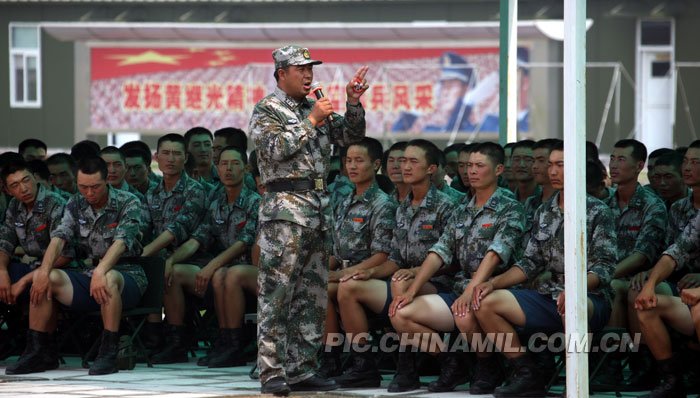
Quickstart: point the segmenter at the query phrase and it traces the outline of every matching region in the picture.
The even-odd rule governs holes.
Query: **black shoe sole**
[[[381,380],[377,381],[367,380],[363,380],[353,383],[345,383],[341,384],[336,381],[336,385],[340,388],[346,388],[350,389],[355,388],[376,388],[380,387],[381,383]]]
[[[279,388],[266,390],[267,389],[261,389],[261,394],[271,394],[277,396],[286,396],[290,394],[291,390],[287,385],[284,385]]]
[[[411,391],[418,390],[422,387],[420,383],[416,383],[415,385],[406,386],[402,386],[397,388],[393,388],[390,385],[387,389],[387,391],[393,393],[406,392]]]
[[[102,375],[106,375],[116,373],[118,372],[118,369],[116,368],[112,369],[108,370],[110,371],[105,371],[95,372],[91,370],[89,370],[88,375],[97,376]]]

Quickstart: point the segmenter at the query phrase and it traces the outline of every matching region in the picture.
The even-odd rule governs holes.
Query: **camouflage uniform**
[[[700,228],[700,212],[693,205],[692,191],[689,196],[674,203],[669,214],[669,228],[667,234],[669,238],[668,247],[663,254],[669,255],[675,259],[677,263],[676,271],[668,278],[671,282],[676,282],[684,275],[689,272],[700,272],[700,246],[698,246],[698,228]]]
[[[692,191],[685,197],[675,202],[671,207],[669,211],[668,218],[669,219],[667,233],[667,247],[674,243],[690,221],[694,218],[698,211],[693,204],[693,194]]]
[[[451,264],[455,256],[461,268],[455,276],[454,293],[458,295],[462,294],[470,280],[472,274],[476,272],[481,262],[488,251],[493,251],[501,258],[502,262],[494,274],[500,273],[507,269],[520,242],[524,226],[525,215],[522,205],[504,192],[508,191],[502,187],[497,189],[482,208],[475,207],[475,199],[460,205],[449,220],[445,232],[441,235],[439,241],[429,250],[440,256],[445,264]]]
[[[526,198],[520,198],[519,195],[519,191],[516,189],[515,193],[514,191],[515,199],[517,200],[524,204],[527,200],[533,197],[541,197],[542,195],[542,188],[540,185],[536,185],[534,193]],[[524,199],[525,201],[522,200]]]
[[[463,192],[457,190],[446,183],[445,182],[440,190],[440,191],[446,194],[452,198],[455,203],[459,203],[460,202],[465,198],[466,194]]]
[[[337,212],[338,208],[347,196],[352,195],[354,188],[354,184],[350,181],[348,177],[339,174],[332,183],[328,185],[328,190],[330,194],[331,198],[330,200],[332,209]]]
[[[353,191],[342,200],[335,215],[335,224],[333,230],[334,257],[340,262],[347,260],[351,265],[355,265],[377,253],[389,253],[391,249],[391,240],[392,232],[395,227],[395,212],[398,204],[378,187],[375,181],[363,195],[355,196]]]
[[[60,238],[67,242],[73,242],[76,246],[76,256],[82,259],[92,259],[92,267],[87,268],[82,272],[91,278],[93,270],[115,240],[122,240],[127,248],[121,257],[136,257],[141,255],[142,247],[139,241],[141,211],[138,200],[134,195],[108,186],[108,201],[104,208],[96,211],[91,207],[82,195],[75,195],[66,205],[62,220],[51,234],[51,238]],[[141,266],[134,264],[120,264],[113,268],[132,277],[142,295],[147,286],[147,279]]]
[[[49,244],[51,239],[50,235],[60,223],[66,202],[60,195],[52,192],[38,183],[38,192],[32,210],[28,212],[26,206],[21,202],[14,198],[10,201],[4,222],[0,227],[0,250],[12,258],[17,246],[22,247],[26,255],[24,259],[30,269],[35,269],[41,262],[46,248]],[[69,245],[66,245],[63,255],[72,255]]]
[[[665,234],[667,227],[667,212],[664,204],[659,198],[642,187],[638,183],[636,189],[626,208],[620,209],[614,188],[606,203],[611,209],[616,222],[617,240],[617,260],[621,261],[637,251],[646,256],[650,264],[655,263],[664,247],[666,240]]]
[[[240,258],[240,262],[250,264],[250,249],[255,242],[260,196],[255,192],[250,190],[243,184],[241,192],[234,203],[228,203],[227,195],[225,190],[220,191],[217,197],[213,200],[208,209],[203,222],[190,237],[199,242],[204,250],[199,251],[209,253],[206,257],[210,260],[217,254],[222,252],[238,241],[244,242],[248,250]]]
[[[66,203],[70,199],[73,194],[70,193],[66,191],[60,189],[53,185],[50,185],[51,189],[50,188],[51,192],[55,193],[62,197]]]
[[[551,280],[540,284],[536,290],[541,294],[554,296],[564,290],[564,274],[565,270],[564,257],[564,214],[558,203],[560,194],[557,192],[536,211],[531,237],[526,248],[522,259],[518,260],[516,264],[530,280],[536,277],[543,271],[550,271],[552,275]],[[610,303],[612,299],[612,291],[610,284],[615,268],[616,258],[616,232],[614,226],[614,219],[609,208],[599,200],[587,195],[586,201],[587,215],[587,225],[588,259],[588,272],[597,275],[600,280],[599,286],[588,294],[600,295]]]
[[[174,188],[169,192],[165,191],[163,181],[147,193],[146,197],[151,220],[153,224],[153,236],[156,237],[167,230],[175,236],[175,240],[170,248],[176,247],[188,240],[191,234],[200,223],[206,211],[208,202],[202,185],[183,172]]]
[[[448,221],[456,207],[452,198],[438,190],[432,183],[430,188],[420,205],[415,208],[411,205],[413,195],[411,191],[404,201],[400,203],[396,211],[396,227],[392,239],[392,248],[389,259],[394,262],[401,268],[420,267],[428,252],[439,239],[447,227]],[[439,290],[444,291],[451,288],[452,280],[446,275],[435,276],[430,280]]]
[[[1,191],[0,192],[0,222],[4,221],[6,214],[5,214],[10,200],[8,196],[8,195]]]
[[[316,368],[316,354],[320,346],[327,299],[328,254],[331,244],[332,211],[329,194],[324,190],[272,192],[268,190],[261,202],[259,246],[261,250],[258,281],[260,291],[258,301],[258,361],[261,384],[274,377],[286,377],[288,383],[296,383],[312,377]],[[251,117],[249,130],[255,144],[262,181],[266,184],[287,180],[314,179],[326,180],[330,164],[331,144],[346,146],[363,138],[365,134],[364,110],[360,104],[355,106],[348,104],[344,117],[336,114],[323,126],[315,128],[307,118],[311,112],[314,101],[309,99],[295,100],[277,87],[273,93],[257,103]],[[275,68],[279,69],[298,61],[312,63],[307,50],[303,49],[303,59],[298,47],[286,47],[274,51]]]

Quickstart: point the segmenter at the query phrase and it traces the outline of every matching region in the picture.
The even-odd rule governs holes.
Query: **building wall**
[[[212,21],[217,17],[223,22],[300,22],[321,21],[366,22],[373,20],[385,22],[403,22],[417,20],[471,21],[498,20],[498,1],[479,1],[437,0],[433,1],[376,2],[347,4],[331,2],[318,3],[206,4],[83,4],[78,5],[25,3],[0,6],[0,54],[8,54],[7,27],[10,21],[114,21],[172,21],[195,22]],[[85,74],[83,67],[76,67],[74,59],[85,60],[85,54],[81,55],[80,44],[59,42],[43,33],[42,38],[42,65],[43,105],[41,109],[9,109],[9,74],[7,57],[0,64],[0,147],[13,146],[23,138],[33,136],[43,139],[51,146],[67,147],[75,136],[82,136],[85,119],[74,114],[85,108],[84,90],[78,89],[79,95],[75,95],[76,80]],[[610,1],[589,0],[588,13],[595,23],[588,33],[587,52],[589,61],[620,62],[634,79],[636,16],[628,14],[612,16]],[[562,68],[533,71],[533,81],[545,81],[548,95],[533,100],[533,117],[547,121],[548,129],[541,136],[561,136],[562,116]],[[612,75],[612,68],[588,69],[587,76],[587,138],[595,141]],[[686,1],[681,12],[676,13],[676,57],[680,61],[700,61],[695,41],[700,27],[700,6]],[[601,145],[602,150],[609,149],[616,140],[631,134],[634,124],[634,100],[632,87],[623,80],[620,125],[615,129],[611,110]],[[544,0],[522,0],[519,9],[519,18],[563,18],[563,7]],[[682,73],[691,107],[697,112],[700,108],[700,91],[692,89],[700,86],[700,68]],[[692,136],[680,99],[677,108],[675,137],[677,144],[687,144]],[[551,42],[543,49],[538,50],[533,61],[560,61],[564,51],[561,43]],[[700,120],[694,121],[700,129]]]

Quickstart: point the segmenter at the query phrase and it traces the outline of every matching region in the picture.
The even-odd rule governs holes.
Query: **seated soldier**
[[[564,158],[563,143],[551,150],[549,161],[549,175],[552,186],[559,191],[539,208],[535,214],[532,233],[524,254],[508,271],[475,287],[472,295],[473,307],[480,326],[485,333],[503,334],[507,338],[495,340],[495,348],[504,353],[514,370],[503,386],[495,388],[494,397],[541,396],[546,395],[544,375],[540,374],[534,361],[521,343],[518,333],[527,334],[538,332],[551,333],[564,331],[565,298],[564,231]],[[610,313],[611,291],[609,284],[615,265],[615,236],[614,220],[609,208],[599,200],[587,196],[587,257],[588,319],[589,329],[594,332],[601,329],[606,325]],[[537,289],[511,289],[516,285],[536,277],[544,270],[552,273],[551,279],[539,285]]]
[[[77,165],[74,159],[69,155],[65,153],[57,153],[51,156],[45,161],[50,172],[50,182],[54,188],[54,192],[61,194],[67,202],[71,196],[77,192],[75,181],[75,179],[77,172]]]
[[[691,190],[690,194],[673,204],[669,212],[669,222],[666,234],[667,239],[666,243],[667,247],[674,244],[688,224],[694,219],[700,208],[700,140],[695,140],[689,147],[683,159],[682,167],[683,181]],[[658,376],[650,365],[651,355],[647,347],[644,335],[642,335],[641,345],[636,352],[631,353],[629,362],[631,373],[629,380],[630,385],[642,388],[653,388],[656,384]],[[690,265],[675,271],[664,281],[657,285],[655,291],[657,295],[678,296],[678,286],[689,287],[678,282],[688,277],[688,270],[700,270],[700,257],[697,253],[690,257]],[[643,271],[631,278],[628,299],[628,317],[630,334],[640,332],[637,314],[634,307],[636,299],[650,271]],[[662,176],[664,173],[664,159],[669,155],[662,155],[657,161],[658,168],[654,167]]]
[[[656,178],[655,166],[658,159],[662,156],[671,153],[676,152],[670,148],[659,148],[649,153],[647,160],[647,176],[650,183],[644,187],[654,194],[659,195],[659,184],[660,180]]]
[[[229,272],[240,275],[241,270],[226,270],[228,266],[241,262],[250,264],[249,253],[255,237],[260,196],[246,187],[243,182],[245,165],[247,160],[245,153],[234,147],[226,147],[220,153],[217,172],[225,189],[220,191],[207,210],[203,223],[195,230],[190,239],[180,246],[166,261],[169,271],[166,275],[166,283],[164,301],[166,319],[170,330],[165,348],[151,358],[155,364],[186,362],[189,342],[185,337],[185,293],[193,294],[213,303],[219,323],[219,334],[214,349],[206,359],[200,363],[213,367],[235,366],[245,364],[241,357],[242,347],[242,333],[241,326],[245,304],[242,292],[227,292],[224,283]],[[249,265],[241,265],[233,268],[244,267],[243,277],[246,281],[245,286],[254,293],[257,276],[257,268]],[[193,259],[195,253],[200,255]]]
[[[380,189],[376,181],[376,172],[379,168],[382,154],[382,144],[374,138],[365,137],[360,142],[352,144],[347,149],[345,159],[345,167],[354,189],[350,194],[342,198],[335,213],[335,224],[333,228],[333,255],[331,259],[331,270],[329,274],[328,297],[328,304],[323,341],[328,341],[327,334],[340,332],[337,309],[337,294],[339,285],[351,280],[365,280],[371,278],[376,268],[387,260],[391,247],[392,232],[395,227],[395,214],[397,203]],[[318,373],[325,377],[339,376],[341,370],[339,348],[326,343]]]
[[[439,155],[439,161],[437,170],[432,176],[431,182],[442,192],[445,193],[452,198],[454,202],[458,203],[465,197],[466,193],[460,191],[452,187],[445,181],[447,160],[442,150]]]
[[[17,154],[16,158],[3,167],[0,176],[12,198],[9,203],[4,223],[0,225],[0,303],[28,305],[29,294],[26,290],[32,279],[31,273],[39,264],[50,241],[50,233],[54,231],[61,220],[66,202],[60,195],[52,192],[37,182],[25,161]],[[1,357],[6,357],[14,347],[18,324],[23,308],[5,308],[3,309],[8,328],[8,335],[2,342]],[[69,257],[61,256],[53,266],[62,267],[70,261]],[[15,255],[18,247],[24,255],[19,259]],[[72,256],[67,249],[65,255]]]
[[[106,182],[107,168],[102,158],[89,156],[79,163],[77,183],[81,195],[76,195],[67,203],[60,223],[51,233],[51,239],[39,267],[34,271],[30,296],[29,327],[26,349],[17,362],[6,368],[6,374],[19,374],[39,372],[57,367],[56,348],[52,347],[50,334],[55,330],[55,313],[54,300],[76,312],[101,311],[104,329],[98,354],[89,371],[90,376],[117,372],[118,333],[122,310],[137,306],[147,286],[147,279],[141,266],[124,263],[119,258],[139,255],[142,246],[138,240],[140,221],[139,203],[136,197],[129,193],[111,188]],[[76,257],[85,261],[83,269],[61,269],[53,268],[60,254],[68,243],[75,243]]]
[[[148,209],[153,227],[152,235],[156,238],[144,246],[142,256],[159,256],[166,258],[171,254],[175,248],[189,239],[192,233],[200,223],[206,211],[208,202],[205,191],[201,184],[188,176],[184,171],[184,166],[188,157],[184,138],[178,134],[167,134],[158,139],[156,154],[156,158],[159,168],[163,174],[163,178],[156,187],[148,191],[146,196]],[[151,314],[144,327],[145,345],[149,348],[156,348],[160,343],[160,330],[161,314]],[[166,281],[172,273],[172,263],[166,262],[165,273]]]
[[[698,286],[700,286],[700,271],[697,266],[700,252],[700,214],[698,214],[686,227],[675,243],[666,250],[648,275],[647,279],[636,298],[634,304],[643,338],[657,363],[661,380],[647,397],[660,398],[685,397],[686,393],[681,366],[672,348],[671,339],[667,328],[671,328],[687,336],[692,336],[697,322],[697,308],[689,309],[688,304],[692,303]],[[659,284],[678,270],[689,272],[679,281],[677,286],[681,291],[681,297],[665,294],[657,294],[656,289]]]
[[[140,149],[132,148],[133,149],[121,150],[123,152],[126,171],[124,179],[129,186],[145,196],[149,190],[154,188],[158,185],[158,181],[149,179],[149,175],[151,159],[151,155],[148,153]]]
[[[535,142],[531,140],[522,140],[515,143],[512,148],[511,162],[512,172],[512,177],[516,183],[515,196],[517,200],[524,204],[529,197],[542,195],[541,188],[536,181],[532,172],[532,166],[534,162],[534,152]]]
[[[466,144],[460,148],[458,155],[458,162],[457,167],[458,173],[456,178],[460,179],[462,185],[466,191],[465,196],[469,199],[462,199],[465,200],[470,200],[474,194],[474,190],[470,187],[468,169],[467,165],[469,162],[470,155],[473,149],[477,144]]]
[[[388,150],[386,169],[386,173],[382,173],[389,177],[395,188],[395,198],[399,204],[404,200],[411,190],[410,184],[408,184],[403,181],[402,170],[403,163],[405,159],[403,155],[406,148],[406,141],[394,143]]]
[[[125,155],[119,148],[112,146],[107,146],[101,150],[99,156],[107,163],[108,171],[107,182],[114,188],[123,190],[131,193],[138,197],[141,201],[145,203],[145,196],[135,188],[129,185],[126,181],[126,166]]]
[[[455,326],[470,340],[472,335],[481,331],[471,308],[472,294],[474,287],[506,269],[523,233],[525,217],[523,206],[512,197],[512,193],[497,186],[498,177],[503,171],[504,153],[499,144],[483,143],[476,146],[471,153],[468,165],[470,184],[475,193],[469,202],[463,203],[456,209],[439,241],[433,246],[405,294],[394,298],[389,310],[391,322],[398,333],[429,333],[434,336],[439,332],[454,332]],[[427,386],[429,390],[435,392],[452,391],[458,385],[467,382],[468,371],[460,353],[441,352],[439,362],[441,366],[440,378]],[[479,353],[479,370],[470,388],[471,394],[490,394],[502,381],[500,366],[489,353]],[[453,258],[459,262],[460,270],[456,275],[453,290],[445,293],[415,296],[422,286],[442,265],[453,263]],[[428,341],[423,341],[422,351],[426,351]],[[431,345],[430,350],[437,350],[436,345]]]
[[[682,169],[683,156],[674,150],[669,153],[659,156],[654,167],[653,179],[656,181],[656,192],[664,202],[667,210],[677,201],[688,195],[688,188],[683,180],[681,167]]]
[[[682,296],[692,298],[694,293],[689,291],[700,285],[700,247],[698,247],[698,230],[700,223],[698,210],[700,206],[700,141],[693,141],[683,159],[683,179],[692,189],[691,195],[675,203],[671,206],[668,234],[671,244],[651,271],[640,273],[632,279],[629,299],[634,305],[637,327],[642,333],[642,342],[646,343],[657,363],[662,379],[652,392],[652,396],[678,396],[685,391],[679,365],[672,354],[668,326],[685,335],[692,335],[694,326],[696,314],[688,309]],[[681,289],[680,299],[677,293]],[[669,391],[669,395],[665,395],[664,391]]]
[[[610,174],[613,183],[618,184],[611,191],[610,197],[605,201],[611,209],[616,223],[617,239],[617,264],[611,285],[614,290],[612,312],[610,318],[610,326],[616,327],[629,328],[628,297],[631,277],[650,268],[657,260],[666,243],[667,212],[663,202],[658,196],[642,186],[638,181],[640,172],[643,170],[647,155],[645,144],[633,139],[617,141],[610,156]],[[598,373],[594,382],[603,386],[619,384],[622,380],[622,353],[613,353],[610,360],[606,361],[603,371]]]
[[[419,139],[410,141],[402,155],[405,160],[402,167],[402,182],[411,186],[411,192],[396,210],[396,228],[393,234],[389,259],[378,266],[359,273],[356,278],[345,279],[338,287],[338,303],[343,326],[348,337],[359,340],[357,345],[353,344],[351,356],[352,364],[336,381],[341,387],[379,387],[381,378],[371,353],[366,350],[367,340],[356,336],[368,332],[368,317],[365,310],[385,318],[394,293],[403,293],[415,275],[429,248],[436,243],[455,207],[451,198],[431,184],[431,175],[437,170],[439,149],[429,141]],[[444,272],[422,286],[417,295],[447,291],[450,279]],[[402,377],[397,379],[389,385],[389,392],[408,391],[419,387],[412,378],[408,379],[411,384],[401,384]],[[403,364],[400,360],[399,367],[408,372],[416,373],[412,363]],[[392,282],[386,279],[393,274]]]
[[[23,140],[18,147],[18,152],[23,158],[27,162],[34,160],[38,160],[45,161],[47,154],[47,145],[42,141],[38,139],[32,138]]]
[[[153,182],[158,183],[162,180],[162,176],[155,174],[151,168],[151,166],[153,155],[149,146],[143,141],[138,140],[136,141],[131,141],[123,144],[120,148],[125,154],[130,151],[136,149],[147,156],[142,159],[144,159],[144,163],[148,172],[148,179]],[[141,192],[145,195],[147,192]],[[141,190],[138,186],[137,188]]]

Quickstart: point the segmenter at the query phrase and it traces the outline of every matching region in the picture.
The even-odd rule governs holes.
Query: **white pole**
[[[508,61],[507,66],[508,80],[507,95],[508,107],[507,132],[508,142],[513,142],[517,141],[517,116],[518,112],[517,101],[518,97],[517,60],[517,51],[518,41],[517,37],[518,23],[518,0],[509,0],[509,11],[508,52]]]
[[[586,134],[585,89],[586,31],[585,27],[586,11],[586,0],[564,0],[564,22],[565,26],[564,49],[564,114],[565,176],[564,180],[565,202],[564,226],[565,230],[565,292],[566,312],[565,316],[567,345],[566,364],[566,393],[568,398],[588,397],[588,363],[587,352],[572,352],[573,341],[583,341],[587,334],[587,298],[586,273],[587,267],[585,166],[585,144]]]
[[[517,87],[517,40],[518,18],[517,14],[518,6],[518,0],[500,0],[500,87],[499,91],[500,99],[499,117],[500,121],[499,126],[499,141],[501,145],[511,142],[517,141],[517,100],[518,96]]]

